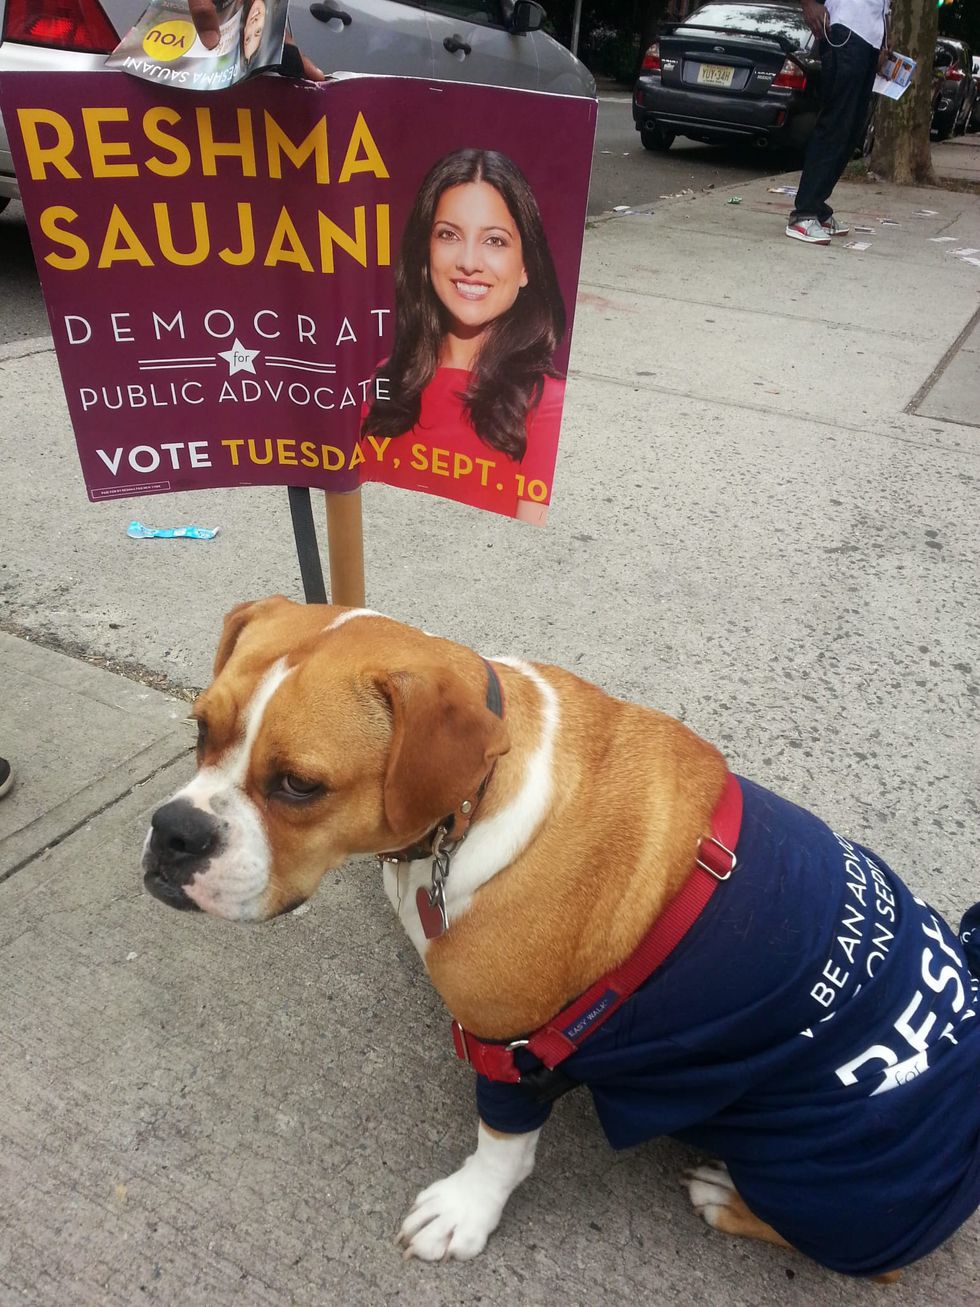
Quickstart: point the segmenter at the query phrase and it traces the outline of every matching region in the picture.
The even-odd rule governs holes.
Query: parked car
[[[933,65],[932,130],[940,141],[952,135],[964,133],[975,113],[978,91],[973,72],[973,57],[969,48],[962,42],[941,36],[937,41]]]
[[[968,126],[968,131],[980,131],[980,56],[973,54],[972,59],[972,72],[975,90],[974,106]]]
[[[756,0],[752,3],[708,1],[680,23],[669,25],[646,53],[633,95],[633,117],[643,145],[650,150],[667,150],[677,135],[712,143],[735,142],[800,149],[812,130],[818,108],[819,58],[812,35],[804,22],[800,6],[787,0]]]
[[[541,28],[546,11],[533,0],[388,0],[291,0],[289,11],[290,28],[300,48],[323,70],[405,75],[486,84],[589,97],[595,96],[595,81],[585,66]],[[0,73],[16,71],[50,72],[100,70],[105,56],[139,18],[149,0],[0,0]],[[18,194],[6,133],[0,121],[0,210]]]

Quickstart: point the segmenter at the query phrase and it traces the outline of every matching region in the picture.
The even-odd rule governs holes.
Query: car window
[[[468,22],[486,25],[503,25],[503,16],[499,0],[426,0],[426,8]]]
[[[937,46],[935,51],[934,60],[934,66],[938,68],[946,68],[950,66],[954,63],[954,54],[949,48],[941,46]]]
[[[810,42],[810,33],[803,21],[801,9],[796,7],[763,4],[709,3],[694,11],[688,18],[688,22],[699,27],[710,26],[719,29],[734,29],[770,37],[779,36],[802,48]]]

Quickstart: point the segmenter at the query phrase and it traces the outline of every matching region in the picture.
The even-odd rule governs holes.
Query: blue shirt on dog
[[[812,814],[746,780],[740,780],[744,803],[737,867],[663,966],[560,1067],[574,1082],[588,1085],[606,1135],[617,1149],[666,1133],[724,1160],[747,1206],[795,1247],[829,1268],[855,1275],[874,1275],[908,1264],[940,1245],[980,1204],[980,988],[955,933],[872,852],[837,835]],[[551,1109],[525,1087],[479,1078],[476,1095],[481,1120],[499,1131],[521,1133],[542,1126]]]

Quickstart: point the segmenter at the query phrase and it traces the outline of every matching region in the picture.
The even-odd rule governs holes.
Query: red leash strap
[[[728,880],[737,865],[735,851],[742,818],[742,794],[736,778],[729,772],[721,797],[711,819],[711,834],[701,840],[692,872],[674,899],[670,901],[632,955],[621,966],[603,976],[576,1000],[528,1037],[505,1043],[486,1043],[463,1029],[456,1021],[451,1024],[457,1057],[472,1064],[477,1072],[494,1081],[517,1084],[522,1077],[513,1057],[516,1050],[525,1048],[551,1070],[568,1057],[648,979],[686,935],[721,882]]]

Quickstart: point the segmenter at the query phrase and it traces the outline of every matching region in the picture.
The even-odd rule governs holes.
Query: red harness
[[[735,852],[742,816],[742,794],[736,778],[729,772],[720,800],[711,818],[711,835],[701,839],[691,874],[675,898],[671,900],[632,955],[623,964],[608,973],[543,1026],[527,1036],[507,1042],[485,1042],[467,1031],[455,1020],[451,1025],[457,1057],[472,1064],[477,1073],[497,1082],[519,1083],[522,1077],[515,1060],[515,1051],[525,1049],[550,1070],[565,1060],[647,980],[686,935],[721,882],[728,880],[737,863]]]

